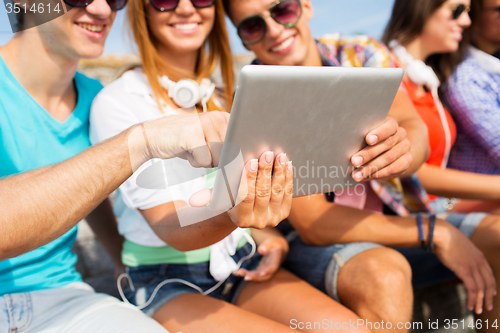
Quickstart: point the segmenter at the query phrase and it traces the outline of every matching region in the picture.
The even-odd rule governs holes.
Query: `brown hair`
[[[231,20],[230,9],[230,0],[222,0],[223,6],[226,13]]]
[[[470,42],[474,43],[473,36],[473,31],[476,27],[480,20],[480,18],[483,12],[484,6],[484,0],[471,0],[471,10],[469,14],[472,22],[471,27],[468,28],[464,33],[467,37],[466,43]]]
[[[175,81],[187,76],[185,74],[169,65],[160,55],[156,47],[157,42],[149,29],[145,7],[145,0],[131,0],[127,9],[128,21],[142,61],[143,70],[155,95],[156,100],[161,110],[163,110],[159,99],[168,100],[168,95],[158,81],[158,75],[163,72],[171,79]],[[198,58],[195,71],[195,77],[189,77],[199,82],[204,78],[208,78],[215,68],[219,60],[220,62],[221,72],[225,90],[224,94],[226,105],[226,112],[231,110],[234,85],[234,75],[231,51],[225,23],[225,16],[223,6],[221,0],[215,0],[215,21],[214,26],[207,39],[206,44],[199,49]],[[211,99],[207,104],[208,111],[219,109]]]
[[[427,21],[447,0],[396,0],[393,9],[390,20],[386,28],[382,39],[384,43],[389,44],[392,40],[396,40],[402,45],[408,44],[421,34]],[[465,49],[465,43],[461,43],[458,51],[453,53],[439,54],[432,55],[426,59],[426,63],[431,66],[441,81],[445,83],[458,64],[463,60]]]

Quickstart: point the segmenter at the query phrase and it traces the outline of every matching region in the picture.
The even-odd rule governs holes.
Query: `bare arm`
[[[408,139],[411,144],[411,153],[413,160],[411,165],[408,169],[405,174],[409,176],[417,171],[425,162],[429,156],[430,150],[428,143],[428,128],[418,114],[409,96],[404,91],[399,91],[392,107],[389,113],[389,116],[396,118],[400,126],[406,130]]]
[[[299,233],[304,242],[312,245],[321,246],[339,243],[360,242],[372,242],[392,247],[415,247],[420,246],[417,227],[415,218],[406,218],[381,215],[331,203],[326,200],[322,194],[309,197],[294,198],[291,212],[288,220]]]
[[[428,193],[439,196],[464,199],[491,200],[500,200],[500,176],[486,175],[473,173],[450,169],[442,169],[432,165],[424,164],[417,173],[418,176]]]
[[[176,211],[176,205],[171,202],[141,211],[143,216],[158,236],[169,245],[181,251],[189,251],[206,247],[216,243],[230,234],[238,226],[245,228],[251,227],[261,229],[269,226],[273,227],[288,216],[292,199],[293,183],[293,169],[286,164],[286,155],[280,154],[266,163],[265,152],[259,160],[258,169],[250,170],[250,161],[246,167],[246,183],[249,189],[243,194],[244,199],[230,211],[194,224],[182,227]],[[208,210],[208,207],[188,207],[185,202],[177,202],[177,207],[185,206],[179,209],[202,210]],[[271,173],[275,174],[271,181]],[[243,186],[240,186],[240,191],[243,191]]]
[[[0,228],[4,236],[0,246],[0,261],[35,249],[56,239],[72,228],[124,181],[132,174],[127,141],[127,133],[118,136],[100,145],[91,148],[79,155],[67,161],[48,168],[27,173],[20,178],[15,177],[5,179],[0,182],[0,202],[2,213],[0,220]]]
[[[141,213],[160,239],[179,251],[189,251],[206,247],[216,243],[227,236],[238,227],[232,222],[227,213],[222,214],[216,217],[206,220],[202,222],[183,227],[181,227],[176,211],[175,205],[172,201],[146,210],[142,210]],[[176,204],[179,208],[180,205],[187,206],[184,202],[177,202]]]
[[[356,167],[363,167],[353,173],[353,178],[357,181],[376,179],[390,179],[399,177],[403,175],[410,175],[416,171],[427,159],[429,151],[427,135],[427,127],[418,115],[411,101],[405,92],[399,91],[396,96],[388,117],[385,123],[366,135],[366,141],[369,146],[365,148],[351,158],[352,164]]]
[[[22,175],[0,180],[0,230],[3,235],[0,245],[0,261],[30,251],[50,242],[61,236],[87,215],[113,191],[132,175],[133,170],[152,157],[163,158],[171,158],[183,152],[183,157],[190,160],[192,164],[207,167],[212,164],[211,154],[199,154],[194,148],[201,147],[209,142],[222,142],[227,125],[228,114],[213,112],[196,116],[181,116],[165,117],[145,124],[150,145],[148,150],[140,126],[134,126],[106,142],[90,148],[78,155],[62,163]]]

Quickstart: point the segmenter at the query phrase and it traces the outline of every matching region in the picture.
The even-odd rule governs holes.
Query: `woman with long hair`
[[[453,207],[454,201],[445,198],[478,199],[487,201],[500,200],[500,177],[490,176],[454,170],[447,168],[450,152],[457,135],[457,130],[453,119],[440,100],[440,84],[446,81],[463,58],[465,48],[462,42],[464,30],[470,26],[471,22],[468,14],[470,7],[470,0],[396,0],[391,18],[386,29],[383,40],[391,48],[397,63],[407,71],[403,84],[421,117],[427,124],[429,131],[430,157],[417,173],[425,188],[430,195],[431,203],[436,213],[458,227],[482,251],[493,271],[496,282],[487,287],[485,295],[487,312],[477,311],[483,320],[499,318],[500,299],[496,296],[491,303],[491,295],[500,281],[500,264],[496,250],[499,239],[500,221],[498,216],[486,213],[468,212],[461,211],[458,207]]]
[[[310,328],[306,323],[319,322],[326,318],[334,322],[354,322],[358,319],[354,314],[290,273],[279,268],[289,249],[286,241],[275,229],[253,230],[275,225],[289,215],[292,190],[292,165],[283,154],[276,155],[266,151],[260,158],[249,161],[245,166],[248,195],[229,212],[214,212],[204,205],[217,171],[210,169],[194,169],[184,160],[174,159],[160,163],[153,161],[142,166],[120,189],[116,198],[115,211],[119,218],[119,230],[125,237],[122,260],[126,267],[123,298],[138,306],[172,332],[195,332],[206,331],[229,332],[289,332],[293,327],[313,332],[336,329],[333,325]],[[231,56],[221,0],[130,0],[128,18],[142,61],[142,66],[129,71],[101,92],[93,104],[91,118],[91,136],[94,142],[99,142],[132,125],[163,116],[219,110],[229,112],[234,88]],[[219,61],[224,85],[216,86],[209,78]],[[146,174],[159,169],[161,173]]]

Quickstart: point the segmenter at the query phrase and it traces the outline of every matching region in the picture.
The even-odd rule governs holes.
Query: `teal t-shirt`
[[[75,74],[74,81],[78,94],[77,106],[72,114],[63,123],[56,120],[42,107],[37,103],[13,75],[0,55],[0,178],[54,164],[70,158],[81,152],[90,146],[89,135],[89,114],[92,101],[103,86],[96,80],[90,79],[79,73]],[[61,287],[69,283],[81,281],[81,275],[75,271],[76,255],[70,250],[76,238],[77,228],[74,227],[64,235],[52,242],[26,254],[0,262],[0,295]],[[21,201],[26,199],[19,197]]]

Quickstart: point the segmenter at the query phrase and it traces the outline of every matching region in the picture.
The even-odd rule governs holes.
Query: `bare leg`
[[[483,219],[474,233],[471,238],[473,242],[484,254],[494,272],[497,288],[500,288],[500,216],[493,215]],[[478,330],[481,332],[497,332],[498,330],[490,326],[497,320],[496,324],[500,326],[500,297],[496,296],[493,303],[494,307],[492,311],[488,311],[485,307],[483,310],[483,314],[475,317],[482,320],[483,328]],[[488,320],[489,330],[486,329],[485,320]]]
[[[412,276],[411,268],[405,257],[395,250],[387,248],[376,248],[361,253],[352,258],[341,268],[338,279],[339,296],[343,303],[360,317],[371,323],[392,322],[392,329],[387,329],[387,323],[384,327],[388,332],[408,332],[405,328],[397,329],[397,323],[411,322],[413,306],[413,291],[411,282]],[[375,330],[374,326],[368,326],[369,329]]]
[[[500,215],[500,201],[490,201],[468,200],[461,200],[453,207],[452,212],[460,213],[481,212],[486,212],[495,215]]]
[[[286,270],[280,270],[271,280],[263,283],[251,282],[245,286],[237,300],[236,305],[248,311],[267,318],[303,332],[326,332],[330,331],[345,332],[368,332],[362,327],[356,328],[355,324],[359,318],[353,312],[336,302],[326,295]],[[337,329],[334,327],[337,322]],[[307,323],[311,324],[307,328]]]
[[[177,297],[161,307],[152,317],[171,332],[196,333],[208,332],[227,333],[232,333],[236,332],[247,333],[278,332],[276,333],[294,332],[290,328],[271,320],[249,312],[239,308],[231,304],[208,296],[204,296],[200,294],[188,294]]]

